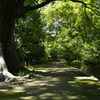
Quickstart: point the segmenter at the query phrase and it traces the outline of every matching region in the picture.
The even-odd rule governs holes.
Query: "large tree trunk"
[[[46,5],[55,0],[47,0],[43,2],[40,4],[38,4],[34,6],[24,6],[24,4],[25,0],[0,0],[0,76],[3,72],[4,75],[10,76],[14,76],[8,72],[10,71],[12,73],[17,72],[21,70],[26,70],[21,64],[16,53],[16,48],[15,50],[13,35],[13,31],[15,24],[16,17],[20,17],[24,16],[26,12],[37,9]]]
[[[0,0],[0,73],[4,73],[4,74],[6,73],[7,74],[9,70],[12,74],[13,73],[17,72],[21,70],[25,70],[25,69],[21,64],[16,53],[16,50],[14,45],[13,32],[14,27],[15,23],[16,6],[16,4],[17,0]],[[11,75],[11,76],[13,75],[9,74],[7,75]]]

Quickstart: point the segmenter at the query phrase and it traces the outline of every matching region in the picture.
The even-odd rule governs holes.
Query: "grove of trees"
[[[72,65],[78,64],[79,65],[83,62],[86,64],[88,61],[91,66],[91,62],[96,62],[98,68],[98,63],[100,59],[100,1],[98,0],[63,0],[59,1],[53,0],[0,0],[0,73],[4,75],[5,76],[14,77],[12,74],[23,70],[27,70],[23,65],[22,63],[27,64],[34,64],[45,63],[51,61],[56,61],[57,59],[62,60],[66,60],[67,64]]]

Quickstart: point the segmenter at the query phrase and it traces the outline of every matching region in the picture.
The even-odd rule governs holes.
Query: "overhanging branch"
[[[84,2],[79,0],[71,0],[69,1],[81,3],[82,4],[86,7],[88,5]]]
[[[39,8],[43,7],[51,2],[53,2],[53,1],[61,1],[61,0],[45,0],[44,2],[40,3],[40,4],[34,5],[35,6],[27,5],[27,6],[24,6],[24,3],[26,0],[18,0],[18,3],[17,3],[17,14],[16,15],[17,15],[17,18],[22,17],[25,15],[25,13],[27,13],[29,11],[35,10]],[[85,8],[87,8],[91,10],[94,12],[96,11],[93,8],[99,9],[99,7],[93,6],[91,4],[88,4],[80,0],[68,0],[74,2],[80,3],[83,4]],[[92,8],[92,7],[94,7]],[[91,7],[90,7],[91,6]]]
[[[24,5],[25,0],[22,0],[24,2],[20,3],[21,1],[21,0],[17,0],[19,1],[19,5],[22,5],[20,6],[19,6],[17,10],[18,10],[17,13],[20,15],[16,18],[23,17],[25,14],[26,13],[29,11],[35,10],[39,8],[43,7],[51,2],[55,1],[57,0],[46,0],[43,2],[39,4],[33,6],[29,5],[25,6],[21,4],[23,3]],[[20,11],[20,13],[18,12],[19,11]]]
[[[84,2],[79,0],[69,0],[73,2],[77,2],[77,3],[80,3],[83,4],[85,8],[87,8],[89,9],[96,14],[98,13],[96,12],[97,10],[100,9],[99,7],[96,6],[94,6],[90,4],[88,4]],[[94,9],[96,9],[94,10]],[[96,11],[95,10],[96,10]]]
[[[26,6],[25,9],[26,12],[33,10],[35,10],[44,6],[48,4],[53,1],[56,1],[54,0],[45,0],[47,1],[40,3],[42,4],[38,4],[34,6]]]

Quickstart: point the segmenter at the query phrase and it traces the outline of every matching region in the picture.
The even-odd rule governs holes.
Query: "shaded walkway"
[[[25,84],[13,85],[9,85],[8,87],[4,85],[4,89],[3,86],[0,90],[0,100],[100,100],[100,85],[99,81],[95,81],[95,78],[93,77],[86,76],[85,74],[78,70],[74,68],[57,68],[57,64],[56,67],[50,68],[46,68],[44,73],[39,71],[39,73],[41,73],[45,75],[43,76],[39,75],[33,79],[29,82],[23,83]]]

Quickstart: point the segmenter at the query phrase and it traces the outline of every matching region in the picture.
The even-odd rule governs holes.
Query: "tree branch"
[[[35,10],[44,6],[50,3],[51,2],[56,1],[54,0],[46,0],[43,2],[39,4],[32,6],[29,5],[25,6],[24,5],[25,0],[18,0],[17,9],[18,7],[17,11],[18,9],[17,14],[17,18],[22,17],[26,14],[25,13],[29,12],[27,11]]]
[[[78,0],[71,0],[69,1],[76,2],[83,4],[86,8],[87,5],[90,5],[90,6],[95,8],[98,9],[100,8],[96,6],[94,6],[90,4],[88,4],[82,1]]]
[[[78,0],[71,0],[69,1],[81,3],[86,7],[87,4],[85,2]]]
[[[96,14],[98,13],[93,9],[94,8],[95,8],[97,11],[99,8],[99,7],[91,5],[92,4],[88,4],[82,1],[78,0],[71,0],[69,1],[76,2],[80,3],[84,5],[84,7],[89,9]],[[88,6],[92,6],[90,7]],[[92,9],[91,7],[92,7],[93,7]]]
[[[54,0],[45,0],[47,1],[40,3],[42,4],[38,4],[34,6],[29,6],[29,5],[25,7],[25,12],[32,11],[30,10],[35,10],[44,6],[48,4],[53,1],[56,1]]]
[[[27,0],[18,0],[17,3],[17,11],[16,16],[17,18],[22,17],[26,14],[24,13],[27,13],[29,11],[35,10],[44,6],[50,3],[50,2],[57,1],[62,1],[60,0],[46,0],[43,2],[39,4],[32,6],[30,5],[24,6],[24,2]],[[94,7],[97,9],[99,9],[99,7],[92,6],[91,4],[89,4],[86,3],[82,1],[78,0],[71,0],[69,1],[76,2],[83,4],[85,8],[87,8],[93,11],[94,13],[95,11],[91,8],[92,7]],[[91,7],[90,8],[88,5],[90,5],[91,6]]]

